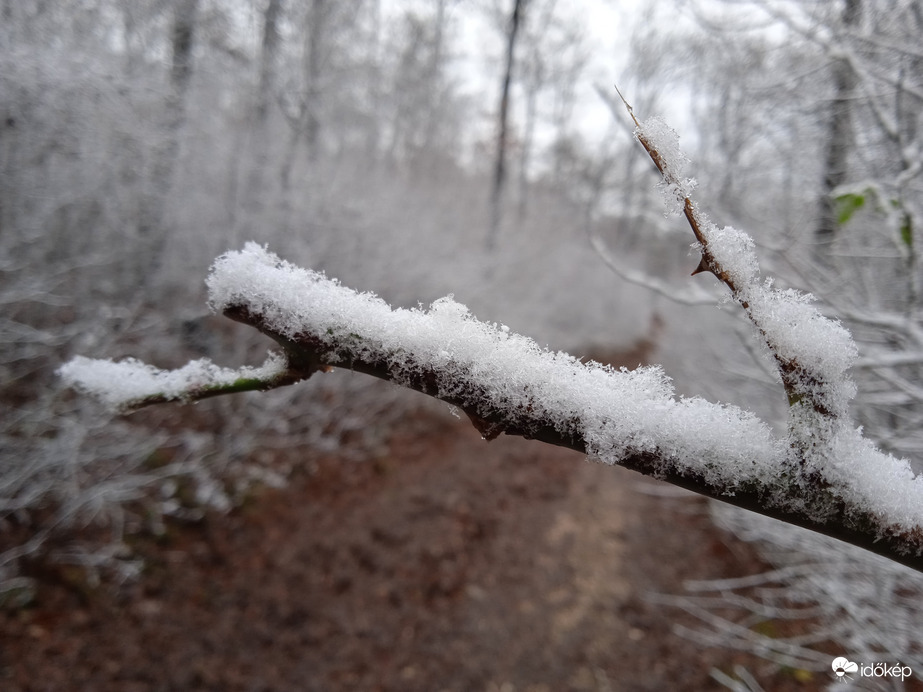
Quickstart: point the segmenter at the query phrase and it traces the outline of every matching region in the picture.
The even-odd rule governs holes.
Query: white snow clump
[[[242,379],[252,379],[266,381],[286,371],[286,358],[280,353],[270,353],[262,366],[233,369],[219,367],[208,359],[195,360],[176,370],[163,370],[132,358],[116,362],[110,359],[94,359],[78,356],[61,366],[56,372],[68,385],[95,397],[113,411],[119,411],[147,398],[158,396],[168,400],[182,400],[195,391],[207,388],[231,385]]]
[[[672,128],[658,115],[640,123],[635,133],[643,138],[651,148],[659,154],[664,178],[659,185],[663,193],[664,202],[667,208],[667,216],[679,215],[683,211],[686,198],[690,197],[696,185],[696,179],[683,177],[684,172],[690,161],[679,146],[679,137],[676,131]]]

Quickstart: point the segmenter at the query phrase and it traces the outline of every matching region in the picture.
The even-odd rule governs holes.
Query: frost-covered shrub
[[[205,403],[180,426],[172,414],[116,419],[61,390],[52,373],[72,353],[99,348],[116,357],[143,340],[145,357],[168,363],[219,346],[241,353],[267,346],[217,332],[204,344],[178,329],[187,312],[169,313],[151,305],[176,300],[170,281],[189,266],[175,261],[159,273],[137,273],[138,266],[154,267],[138,227],[138,208],[150,188],[150,159],[161,135],[157,116],[163,106],[163,88],[152,72],[128,77],[108,54],[9,42],[0,53],[0,299],[3,309],[0,319],[0,407],[0,600],[6,591],[28,599],[29,583],[18,576],[24,559],[64,560],[85,566],[91,575],[108,571],[125,578],[138,568],[123,539],[138,530],[158,531],[167,516],[193,520],[206,511],[228,511],[254,484],[283,483],[288,469],[283,453],[258,455],[285,434],[286,445],[333,452],[348,436],[352,452],[377,444],[356,417],[363,410],[388,422],[392,397],[360,381],[313,383],[304,392],[278,392],[259,401]],[[195,208],[186,197],[184,211],[192,219],[210,209]],[[238,434],[225,433],[231,419]],[[176,249],[163,250],[168,263]]]

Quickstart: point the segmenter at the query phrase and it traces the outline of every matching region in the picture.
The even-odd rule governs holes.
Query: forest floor
[[[547,692],[562,690],[720,690],[709,671],[744,664],[770,690],[818,690],[831,681],[826,674],[770,670],[757,658],[725,649],[707,648],[674,633],[675,625],[701,626],[683,611],[651,602],[650,593],[681,594],[686,579],[738,576],[764,569],[752,548],[713,527],[705,501],[625,470],[589,463],[577,453],[511,437],[484,443],[471,425],[445,414],[422,412],[406,419],[373,461],[330,456],[312,461],[284,490],[263,490],[242,508],[192,524],[170,524],[164,537],[138,539],[134,546],[148,565],[141,579],[120,587],[78,588],[67,571],[41,572],[37,599],[28,609],[0,613],[0,690],[86,690],[126,692],[156,690],[335,690]]]

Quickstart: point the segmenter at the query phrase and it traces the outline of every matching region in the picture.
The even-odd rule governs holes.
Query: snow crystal
[[[271,353],[262,366],[233,369],[222,368],[207,359],[194,360],[177,370],[163,370],[132,358],[116,362],[109,359],[94,359],[78,356],[61,366],[57,372],[68,385],[93,396],[115,411],[122,410],[149,397],[162,397],[168,400],[182,400],[195,391],[225,385],[230,385],[242,379],[255,379],[265,381],[286,371],[286,360],[281,354]]]
[[[813,381],[825,391],[819,392],[826,400],[826,405],[839,415],[845,415],[848,403],[855,394],[855,387],[847,375],[847,370],[857,358],[858,352],[850,333],[838,322],[825,317],[811,303],[813,296],[790,289],[778,291],[768,282],[751,288],[747,293],[753,321],[762,329],[773,352],[784,361],[796,363],[800,371],[810,376],[803,379]]]
[[[679,135],[661,116],[654,116],[640,123],[635,133],[644,138],[650,148],[657,152],[660,156],[664,175],[671,177],[680,178],[690,162],[688,158],[682,150],[679,144]]]
[[[743,288],[757,279],[759,274],[759,267],[754,242],[750,236],[744,232],[731,227],[719,228],[708,220],[702,213],[698,211],[697,218],[701,221],[700,226],[711,255],[724,272],[737,288]]]
[[[662,170],[663,178],[660,184],[668,215],[682,214],[686,198],[690,197],[696,185],[695,179],[682,177],[684,172],[690,161],[680,147],[678,134],[660,116],[655,116],[639,124],[636,133],[659,157],[659,164]]]
[[[860,432],[844,424],[838,429],[831,442],[825,465],[821,470],[832,491],[849,505],[868,510],[885,526],[895,526],[909,529],[923,525],[923,476],[915,475],[907,461],[879,451],[872,442],[862,437]]]

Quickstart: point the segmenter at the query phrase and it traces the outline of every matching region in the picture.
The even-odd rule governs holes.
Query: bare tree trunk
[[[278,22],[282,7],[282,0],[269,0],[264,13],[263,33],[259,67],[259,78],[253,114],[251,149],[253,156],[243,203],[245,209],[257,213],[261,210],[264,191],[264,179],[269,157],[269,118],[275,81],[275,70],[279,44]]]
[[[171,41],[172,49],[171,82],[175,97],[182,99],[185,95],[192,72],[192,52],[194,37],[195,23],[199,0],[177,0],[174,10],[174,20]]]
[[[833,77],[834,91],[826,142],[819,217],[815,233],[818,249],[818,258],[825,258],[837,231],[836,203],[834,197],[835,190],[846,182],[848,157],[853,135],[852,118],[852,100],[857,80],[853,69],[846,58],[836,58],[833,67]],[[857,25],[861,15],[861,0],[846,0],[841,19],[843,28],[848,30]]]
[[[267,122],[274,80],[275,62],[279,44],[278,22],[282,4],[281,0],[269,0],[264,15],[264,21],[259,74],[258,97],[255,112],[258,126],[262,126]]]
[[[440,96],[439,81],[439,74],[443,68],[446,13],[446,0],[437,0],[437,4],[433,40],[432,53],[426,77],[428,82],[427,87],[431,92],[432,101],[424,126],[424,136],[420,147],[421,151],[428,151],[433,146],[440,117],[439,100]]]
[[[923,71],[923,58],[919,54],[909,58],[910,68],[906,71],[902,69],[897,95],[897,110],[900,123],[903,127],[900,133],[901,140],[902,173],[911,169],[915,162],[906,154],[911,148],[904,143],[918,141],[918,128],[921,121],[920,115],[921,105],[920,99],[913,99],[906,92],[903,82],[906,73],[920,75]],[[901,225],[902,240],[907,250],[907,292],[908,296],[906,312],[909,315],[915,314],[920,308],[923,301],[923,278],[919,263],[921,254],[919,226],[913,228],[919,221],[905,207]],[[917,0],[910,7],[915,26],[913,32],[918,34],[923,28],[923,2]],[[900,190],[902,197],[905,190]]]
[[[335,7],[327,0],[311,0],[305,21],[303,67],[304,89],[294,113],[285,113],[291,128],[290,139],[281,168],[281,180],[283,188],[286,192],[290,189],[292,172],[298,147],[303,137],[306,144],[308,160],[313,161],[317,156],[321,130],[321,122],[318,110],[319,103],[323,95],[323,76],[327,35],[330,29],[330,18]]]
[[[503,194],[506,176],[506,154],[508,134],[508,119],[510,91],[515,60],[515,52],[517,37],[528,0],[515,0],[508,27],[505,68],[502,80],[498,119],[498,132],[497,149],[490,203],[490,216],[487,243],[488,250],[495,246],[502,214]]]
[[[331,10],[328,5],[328,0],[312,0],[308,28],[307,26],[305,52],[306,102],[304,128],[309,158],[313,160],[316,157],[321,125],[317,109],[317,102],[321,97],[322,87],[321,83],[323,51],[323,42],[328,26],[328,16]]]
[[[171,59],[168,94],[166,98],[164,124],[161,142],[154,150],[150,188],[142,199],[139,210],[138,231],[140,240],[138,274],[136,278],[146,281],[156,273],[163,259],[162,255],[168,233],[166,217],[167,201],[173,181],[179,149],[180,134],[185,120],[185,105],[192,74],[192,57],[196,18],[199,0],[175,0],[173,7],[173,20],[170,31]]]
[[[537,114],[537,102],[538,90],[543,80],[543,76],[536,74],[534,79],[526,85],[526,113],[522,144],[519,159],[519,194],[517,215],[519,220],[525,219],[528,206],[529,181],[528,176],[531,158]],[[533,65],[530,69],[541,70],[541,66]]]
[[[372,22],[373,26],[371,40],[372,48],[370,52],[370,65],[367,73],[369,82],[367,88],[371,100],[373,113],[382,113],[383,90],[382,81],[382,70],[383,58],[382,53],[383,33],[382,0],[373,0],[371,10]],[[367,155],[370,162],[377,167],[381,157],[381,119],[377,117],[371,119],[367,129],[366,140]]]

